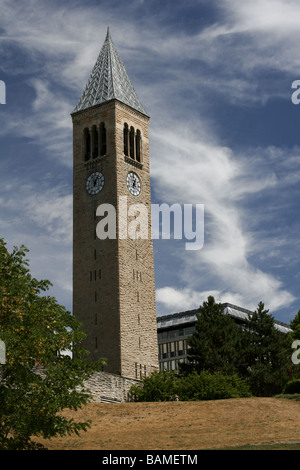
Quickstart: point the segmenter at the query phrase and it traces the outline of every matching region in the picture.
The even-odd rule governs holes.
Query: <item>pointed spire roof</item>
[[[85,89],[79,101],[72,114],[79,111],[86,109],[113,99],[116,99],[122,102],[145,115],[147,114],[134,89],[129,78],[115,46],[111,38],[108,27],[106,38],[91,74]]]

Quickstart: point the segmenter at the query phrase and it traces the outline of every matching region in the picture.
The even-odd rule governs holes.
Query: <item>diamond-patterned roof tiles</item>
[[[120,58],[116,48],[112,40],[108,28],[106,38],[84,91],[76,107],[74,108],[73,113],[77,112],[113,99],[117,99],[145,115],[147,114],[132,85],[125,68]]]

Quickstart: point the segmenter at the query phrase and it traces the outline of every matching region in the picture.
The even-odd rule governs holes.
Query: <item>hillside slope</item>
[[[42,441],[49,450],[153,450],[194,450],[219,448],[249,444],[300,441],[300,402],[290,400],[271,398],[246,398],[199,402],[123,403],[119,404],[91,403],[75,413],[67,411],[67,415],[77,420],[92,419],[92,424],[89,430],[78,437],[74,435],[63,438],[56,438],[49,441]]]

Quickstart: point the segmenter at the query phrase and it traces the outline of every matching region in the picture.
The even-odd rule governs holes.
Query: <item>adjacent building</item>
[[[198,309],[186,311],[157,317],[157,328],[159,355],[159,367],[161,371],[166,370],[178,370],[180,362],[186,362],[188,351],[188,337],[192,335],[195,330],[195,324],[197,320],[197,315]],[[248,315],[254,313],[249,310],[239,307],[229,303],[223,303],[224,310],[224,314],[230,315],[234,319],[237,324],[242,326],[248,318]],[[291,331],[288,325],[275,320],[275,327],[284,333]]]

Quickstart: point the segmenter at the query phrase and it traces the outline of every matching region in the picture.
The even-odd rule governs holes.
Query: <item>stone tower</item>
[[[87,334],[83,347],[89,351],[89,359],[93,361],[103,357],[107,359],[105,371],[126,377],[139,379],[158,369],[158,356],[153,253],[151,233],[151,207],[148,128],[149,117],[136,94],[112,40],[108,29],[106,38],[82,96],[72,113],[73,131],[73,313],[78,318]],[[131,208],[143,208],[144,214],[148,211],[147,226],[147,236],[139,237],[138,227],[134,235],[127,230],[133,223],[137,224],[140,213]]]

